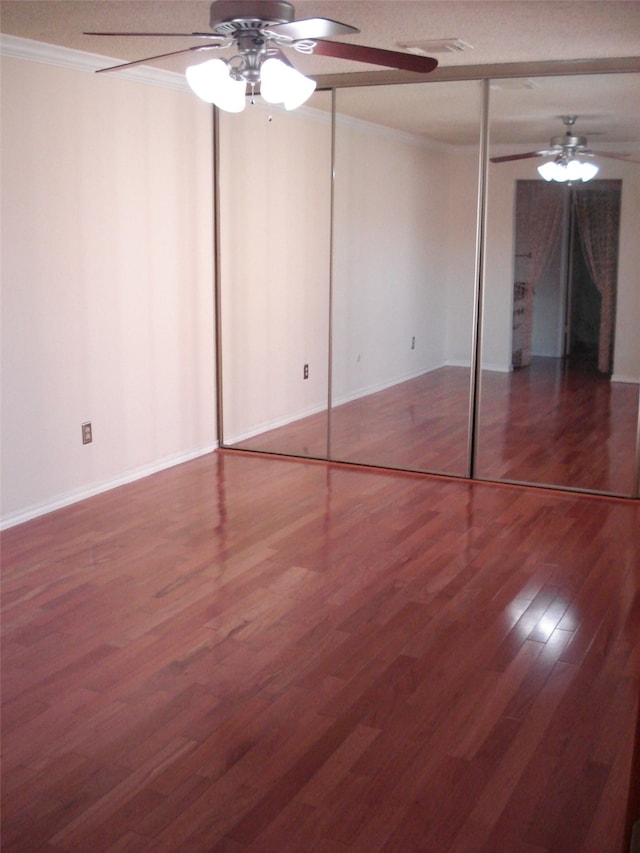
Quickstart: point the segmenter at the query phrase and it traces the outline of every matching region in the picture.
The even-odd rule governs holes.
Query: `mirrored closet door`
[[[303,108],[291,111],[264,103],[258,96],[240,114],[218,113],[217,221],[218,225],[219,357],[221,361],[222,440],[225,445],[246,449],[319,458],[327,458],[328,402],[332,137],[330,92],[315,93]]]
[[[490,140],[480,399],[476,476],[485,479],[568,487],[631,496],[635,490],[640,358],[640,77],[628,73],[494,81],[490,93]],[[588,180],[543,180],[537,166],[556,159],[567,137],[577,146],[576,158],[600,170]],[[531,156],[542,149],[555,152],[548,156]]]
[[[465,475],[468,463],[471,362],[476,273],[481,85],[475,81],[343,89],[336,92],[331,405],[330,455],[333,459],[393,468]]]

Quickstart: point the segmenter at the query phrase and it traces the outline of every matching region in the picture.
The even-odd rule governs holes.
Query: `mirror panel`
[[[222,443],[227,446],[300,456],[327,458],[331,172],[331,93],[315,93],[303,108],[288,112],[280,106],[267,105],[258,97],[240,114],[219,113],[218,156],[220,351],[222,367]]]
[[[475,292],[481,86],[477,80],[339,89],[336,93],[330,454],[331,459],[384,467],[465,475],[467,468],[471,359]]]
[[[552,157],[529,156],[489,165],[479,418],[475,476],[486,479],[576,488],[629,496],[634,494],[640,365],[640,77],[631,73],[571,77],[499,80],[490,85],[490,158],[550,150],[552,136],[583,136],[593,156],[582,159],[599,164],[598,176],[589,182],[559,183],[542,181],[536,167]],[[577,115],[576,123],[565,126],[562,116]]]

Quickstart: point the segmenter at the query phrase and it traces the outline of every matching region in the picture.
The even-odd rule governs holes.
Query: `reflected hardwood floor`
[[[478,475],[490,479],[508,480],[576,487],[628,495],[633,494],[639,388],[637,384],[613,382],[577,364],[573,365],[563,359],[534,358],[530,367],[505,374],[483,371],[478,457]]]
[[[332,408],[331,416],[331,460],[413,471],[428,471],[464,475],[466,468],[466,453],[468,428],[470,371],[466,368],[446,367]],[[328,416],[322,412],[263,433],[233,445],[236,449],[246,449],[325,459],[328,455],[327,442]]]
[[[634,485],[636,426],[638,414],[638,385],[609,381],[582,369],[571,367],[562,359],[536,358],[529,368],[506,373],[483,371],[476,472],[479,478],[575,487],[630,496]],[[468,419],[469,370],[456,367],[445,367],[385,390],[333,408],[331,419],[331,459],[400,469],[465,475]],[[327,415],[322,413],[261,434],[234,446],[238,448],[320,458],[327,455]]]
[[[640,677],[640,503],[220,451],[3,532],[2,537],[2,848],[5,853],[76,851],[84,853],[418,853],[622,853]]]

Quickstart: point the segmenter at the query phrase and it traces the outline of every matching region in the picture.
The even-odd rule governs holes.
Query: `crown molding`
[[[83,51],[0,33],[0,56],[46,64],[76,70],[91,72],[117,64],[120,60]],[[135,66],[127,69],[110,72],[110,76],[136,82],[184,91],[190,91],[185,78],[180,74],[146,66]]]

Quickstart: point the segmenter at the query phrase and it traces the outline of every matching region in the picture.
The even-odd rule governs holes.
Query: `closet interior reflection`
[[[317,92],[304,108],[290,112],[256,103],[242,113],[217,115],[218,327],[220,428],[222,446],[407,470],[568,487],[630,496],[636,494],[640,356],[639,242],[640,160],[640,75],[609,74],[485,81],[467,80],[359,87]],[[537,173],[540,157],[484,165],[490,155],[544,149],[567,111],[578,113],[591,149],[629,156],[629,160],[596,158],[601,168],[596,180],[582,186],[542,182]],[[576,220],[577,189],[591,196],[616,191],[619,205],[614,293],[601,293]],[[542,193],[557,200],[557,222],[538,250],[532,222],[549,220],[535,208]],[[579,351],[581,335],[610,356],[607,364]],[[593,335],[604,314],[610,323],[609,343]],[[483,128],[488,128],[488,146],[482,146]]]

